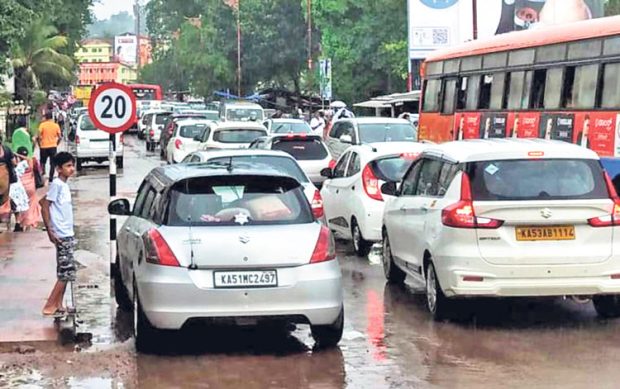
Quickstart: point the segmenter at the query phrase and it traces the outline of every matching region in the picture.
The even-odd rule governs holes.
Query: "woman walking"
[[[20,213],[17,220],[19,227],[25,231],[38,227],[42,220],[41,209],[38,198],[37,199],[35,180],[35,162],[32,158],[28,156],[28,150],[24,147],[20,147],[17,152],[17,157],[20,162],[17,165],[16,172],[27,194],[29,207],[27,211]],[[19,230],[16,224],[16,231],[20,231]]]
[[[16,174],[14,168],[14,156],[11,150],[0,142],[0,222],[10,222],[11,211],[10,192],[10,188],[11,184],[17,182]]]

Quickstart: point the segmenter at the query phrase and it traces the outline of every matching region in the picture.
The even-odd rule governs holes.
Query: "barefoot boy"
[[[52,316],[65,314],[66,309],[62,305],[64,295],[67,283],[75,281],[76,273],[76,267],[74,257],[75,242],[73,224],[73,214],[71,194],[67,181],[75,173],[75,158],[67,152],[59,152],[53,160],[58,176],[50,185],[47,195],[40,201],[43,219],[50,240],[56,247],[57,273],[57,281],[51,292],[47,302],[43,309],[43,314]]]

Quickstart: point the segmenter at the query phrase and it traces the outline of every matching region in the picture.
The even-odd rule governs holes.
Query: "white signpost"
[[[111,201],[116,195],[116,134],[127,130],[132,127],[136,120],[136,100],[134,95],[130,88],[122,84],[114,83],[106,83],[96,89],[93,93],[89,102],[88,112],[91,119],[97,128],[110,134],[109,160],[110,172],[109,188]],[[110,215],[110,263],[113,264],[115,260],[114,243],[116,239],[116,218]]]

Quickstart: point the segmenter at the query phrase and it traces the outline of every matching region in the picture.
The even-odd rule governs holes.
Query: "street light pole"
[[[478,27],[477,8],[477,0],[472,0],[472,6],[473,18],[472,22],[473,28],[473,38],[475,41],[478,37]]]
[[[307,25],[308,47],[308,55],[307,59],[308,65],[308,70],[312,71],[312,12],[311,14],[312,8],[312,0],[307,0]]]
[[[241,1],[239,0],[237,3],[237,31],[237,87],[238,97],[241,97],[241,40],[241,36],[240,13],[240,5]]]

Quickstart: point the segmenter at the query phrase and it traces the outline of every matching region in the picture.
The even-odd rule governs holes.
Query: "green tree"
[[[0,5],[0,58],[4,59],[8,57],[11,48],[14,43],[24,35],[29,18],[31,18],[33,14],[32,10],[24,6],[18,0],[1,0]],[[0,74],[3,74],[6,69],[6,62],[0,59]]]
[[[72,69],[74,64],[70,56],[58,52],[68,44],[67,37],[59,35],[57,29],[41,17],[32,21],[22,37],[13,48],[11,61],[17,75],[16,86],[18,96],[27,102],[32,99],[32,88],[41,89],[41,80],[48,76],[56,77],[68,81],[73,79]]]

